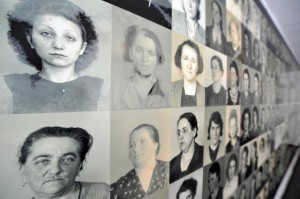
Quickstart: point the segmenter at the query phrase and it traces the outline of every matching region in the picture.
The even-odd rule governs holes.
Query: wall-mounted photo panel
[[[112,109],[145,109],[150,108],[165,107],[169,106],[168,99],[168,90],[170,82],[170,71],[171,31],[131,13],[116,7],[113,8],[113,26],[112,57],[112,101],[111,99]]]
[[[249,198],[249,194],[250,188],[249,183],[249,179],[246,180],[241,184],[240,185],[237,192],[237,198],[240,199],[245,199]]]
[[[204,165],[206,165],[210,163],[215,161],[225,155],[225,145],[224,140],[226,129],[226,117],[225,110],[226,112],[225,106],[213,106],[211,107],[206,107],[205,110],[205,132],[204,136],[206,139],[204,143]]]
[[[248,29],[247,27],[243,25],[242,28],[241,38],[242,42],[242,63],[248,66],[251,66],[252,64],[252,34]]]
[[[196,198],[202,198],[203,180],[203,168],[202,168],[198,170],[197,170],[181,179],[170,185],[169,192],[169,199],[179,198],[189,198],[187,197]]]
[[[204,146],[203,145],[206,138],[206,134],[204,124],[204,115],[205,111],[204,107],[202,108],[186,108],[176,109],[172,110],[172,119],[170,141],[171,150],[170,152],[171,156],[170,167],[170,184],[189,174],[203,167]]]
[[[256,4],[256,2],[252,1],[248,1],[250,2],[251,10],[250,8],[251,13],[251,17],[250,24],[251,24],[249,28],[254,36],[260,40],[260,35],[261,31],[260,33],[261,23],[260,19],[261,17],[261,13]]]
[[[238,182],[238,174],[239,168],[238,170],[239,162],[239,149],[232,151],[229,153],[225,155],[224,172],[224,177],[223,177],[225,180],[223,191],[223,198],[231,198],[231,196],[235,195],[239,185]]]
[[[7,133],[1,135],[0,147],[1,149],[1,157],[6,160],[2,162],[1,176],[7,180],[1,186],[1,198],[10,198],[19,199],[36,197],[40,197],[40,194],[50,194],[54,191],[60,191],[68,186],[72,187],[75,186],[74,197],[78,195],[80,183],[83,191],[82,194],[88,194],[87,188],[100,190],[97,195],[100,199],[107,194],[109,197],[110,171],[110,113],[106,111],[101,112],[95,112],[65,113],[36,114],[0,115],[2,131]],[[79,157],[80,150],[87,149],[93,140],[90,150],[86,155],[83,151],[81,155],[85,160]],[[59,186],[54,186],[54,179],[61,179]],[[43,183],[42,188],[38,185]],[[86,195],[81,196],[86,198]],[[58,165],[57,167],[52,165]]]
[[[240,106],[227,106],[226,109],[226,120],[224,120],[224,122],[226,125],[226,132],[224,137],[225,147],[225,153],[228,153],[239,148],[240,146],[241,137],[240,136]]]
[[[261,57],[259,57],[263,54],[260,52],[261,48],[260,46],[261,44],[260,40],[252,34],[253,35],[252,40],[252,64],[249,66],[259,71],[262,71],[261,61]]]
[[[240,156],[239,154],[240,161],[239,159],[239,175],[238,173],[239,179],[239,184],[241,184],[249,177],[251,173],[250,156],[250,148],[251,146],[249,142],[248,144],[246,144],[241,147],[240,146],[239,152]]]
[[[109,110],[111,52],[112,6],[102,1],[91,0],[88,4],[78,0],[64,1],[25,1],[18,2],[4,0],[3,13],[9,13],[8,18],[3,17],[0,22],[2,29],[0,37],[3,53],[2,66],[0,70],[1,78],[1,92],[0,99],[2,106],[1,113],[36,113],[59,112],[75,112],[105,110]],[[41,29],[46,32],[41,35],[37,31]],[[72,34],[67,31],[72,30]],[[62,32],[67,34],[58,34]]]
[[[242,86],[241,95],[241,105],[248,105],[256,104],[260,101],[259,88],[259,79],[256,77],[254,77],[257,72],[257,70],[255,70],[245,65],[241,65],[243,66],[242,69],[241,74],[242,72],[241,82]],[[258,74],[257,75],[259,78]]]
[[[219,0],[207,0],[206,3],[206,45],[211,48],[216,50],[222,53],[225,53],[227,43],[226,38],[226,6],[223,1]]]
[[[205,5],[206,1],[204,0],[195,0],[197,1],[189,0],[184,1],[180,0],[173,0],[172,3],[172,30],[177,33],[189,39],[202,44],[205,44],[205,26],[206,28],[205,21],[206,23],[205,18],[206,17],[205,10]]]
[[[227,57],[221,53],[209,48],[206,48],[205,55],[205,65],[204,63],[206,77],[205,80],[205,105],[208,106],[219,106],[226,105],[227,85]]]
[[[205,82],[205,69],[204,65],[205,61],[205,47],[198,43],[190,40],[176,33],[172,33],[172,83],[170,91],[170,102],[172,107],[197,106],[203,107],[205,104],[205,92],[204,88]]]
[[[154,109],[152,110],[142,110],[120,111],[115,111],[111,112],[111,174],[111,196],[114,197],[126,198],[143,197],[150,195],[169,186],[169,171],[170,149],[170,136],[171,128],[170,109]],[[126,118],[126,122],[124,122],[124,118]],[[130,183],[130,187],[126,185]],[[150,179],[155,179],[150,181]],[[149,183],[144,183],[148,181]]]
[[[224,166],[224,157],[221,158],[205,166],[203,170],[203,193],[202,198],[209,198],[213,197],[211,196],[212,192],[214,194],[216,198],[222,198],[223,194],[223,189],[225,180],[223,176],[224,176],[225,169]]]
[[[242,106],[241,109],[240,128],[241,126],[240,144],[241,146],[247,143],[259,135],[253,134],[258,132],[252,131],[252,122],[253,116],[251,111],[251,107],[249,106]]]
[[[226,28],[227,42],[227,46],[225,50],[225,54],[228,56],[238,60],[242,61],[242,47],[241,27],[242,25],[240,21],[231,13],[227,11],[226,22]]]
[[[242,64],[240,61],[231,59],[232,58],[227,57],[227,59],[228,65],[227,63],[228,69],[227,75],[228,73],[227,81],[227,89],[228,87],[227,94],[227,105],[240,105],[241,96],[242,76],[241,77],[242,71]]]

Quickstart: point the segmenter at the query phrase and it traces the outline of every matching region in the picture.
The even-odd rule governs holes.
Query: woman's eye
[[[40,159],[42,160],[37,160],[34,164],[38,166],[43,165],[45,165],[49,163],[51,161],[47,159]]]
[[[68,163],[67,164],[75,161],[76,160],[72,157],[66,157],[62,159],[63,164],[64,163]]]
[[[71,41],[76,41],[76,39],[74,37],[70,36],[66,36],[66,38],[65,36],[66,40]]]
[[[51,37],[52,35],[53,34],[47,31],[43,31],[45,32],[41,32],[41,35],[45,37]]]

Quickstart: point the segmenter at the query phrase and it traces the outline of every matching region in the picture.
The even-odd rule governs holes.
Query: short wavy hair
[[[247,106],[247,108],[245,108],[242,114],[241,123],[241,128],[244,132],[244,129],[245,131],[244,124],[245,115],[248,114],[249,118],[249,125],[248,129],[250,127],[251,121],[251,115],[250,110]]]
[[[219,63],[219,66],[220,70],[224,73],[223,65],[222,61],[220,57],[216,55],[214,55],[211,59],[211,63],[214,59],[215,60]]]
[[[238,170],[238,159],[236,154],[234,152],[230,157],[228,161],[226,172],[227,178],[229,177],[229,172],[228,174],[229,170],[230,162],[233,161],[235,161],[235,175]]]
[[[218,178],[218,182],[220,182],[221,178],[221,168],[219,162],[216,162],[212,163],[212,164],[209,168],[209,173],[212,174],[216,173],[216,174]]]
[[[212,122],[213,122],[218,125],[220,125],[220,136],[224,135],[223,134],[223,121],[221,115],[218,111],[214,111],[216,112],[213,112],[210,118],[209,122],[208,131],[208,135],[207,139],[209,140],[210,138],[210,131]]]
[[[19,53],[19,58],[22,62],[30,65],[34,67],[39,71],[42,70],[42,61],[35,49],[32,49],[27,39],[27,35],[30,34],[33,27],[33,20],[40,15],[51,14],[49,15],[61,16],[69,20],[78,25],[82,32],[83,42],[88,43],[84,52],[78,59],[75,64],[75,71],[79,71],[84,69],[91,63],[96,59],[98,50],[98,37],[96,32],[95,27],[90,17],[86,15],[84,11],[76,5],[72,3],[67,0],[23,0],[15,4],[14,10],[7,13],[9,25],[8,38],[10,44],[13,48],[15,52]]]
[[[230,65],[230,70],[232,67],[235,71],[238,79],[237,82],[237,86],[239,86],[239,70],[237,65],[235,61],[232,61]]]
[[[152,39],[155,44],[157,57],[157,65],[160,65],[164,63],[165,62],[165,58],[161,44],[156,34],[150,30],[146,28],[141,27],[137,25],[132,25],[128,27],[125,33],[125,41],[123,45],[124,50],[123,52],[123,56],[124,60],[128,62],[132,62],[132,60],[129,53],[130,49],[134,43],[135,40],[137,36],[141,33],[146,37]]]
[[[248,70],[249,69],[244,69],[243,74],[247,74],[248,76],[249,84],[248,85],[248,89],[250,89],[250,74]]]
[[[181,68],[181,62],[182,50],[185,45],[189,46],[190,47],[195,50],[196,54],[197,54],[198,66],[198,70],[197,74],[201,74],[203,70],[203,62],[202,58],[198,45],[194,42],[190,40],[186,40],[178,46],[176,51],[174,59],[175,60],[175,64],[180,70]]]
[[[85,130],[81,128],[77,128],[69,127],[71,128],[61,127],[56,126],[54,127],[45,127],[37,130],[31,133],[25,140],[20,149],[18,157],[18,161],[20,165],[20,166],[25,165],[28,157],[32,152],[32,145],[36,142],[45,138],[54,137],[58,138],[65,137],[73,139],[80,145],[80,148],[78,152],[80,156],[81,162],[85,161],[87,153],[89,152],[91,147],[92,147],[93,141],[93,137]]]
[[[179,199],[180,194],[188,190],[191,192],[192,196],[192,198],[194,198],[196,194],[197,190],[197,186],[198,182],[194,178],[190,178],[190,179],[185,180],[180,187],[176,195],[176,199]]]

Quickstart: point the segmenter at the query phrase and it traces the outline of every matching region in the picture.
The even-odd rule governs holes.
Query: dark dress
[[[215,93],[213,90],[213,86],[211,83],[211,85],[205,88],[205,105],[208,106],[213,106],[226,105],[226,91],[222,85],[219,93]]]
[[[212,34],[213,30],[213,26],[207,26],[206,29],[206,44],[207,46],[216,50],[222,53],[225,53],[226,43],[227,45],[225,36],[223,32],[221,32],[221,44],[215,43],[214,43]]]
[[[170,183],[172,183],[177,180],[185,176],[202,167],[203,165],[203,146],[201,146],[196,143],[195,144],[195,150],[191,161],[186,171],[181,171],[180,164],[181,160],[182,152],[173,158],[170,163]]]
[[[239,105],[240,103],[240,91],[238,91],[237,96],[237,102],[235,103],[233,102],[231,97],[230,94],[231,88],[229,88],[228,91],[228,100],[227,105]]]
[[[42,78],[37,74],[29,75],[31,74],[12,74],[4,76],[4,79],[12,94],[12,113],[32,113],[55,112],[65,112],[88,111],[96,111],[100,97],[100,90],[102,89],[103,79],[87,76],[78,77],[77,79],[63,83],[56,83]]]
[[[137,173],[135,169],[133,169],[130,171],[124,176],[111,185],[111,198],[114,199],[138,199],[143,198],[157,191],[166,187],[169,183],[169,163],[158,160],[157,161],[154,171],[153,169],[153,171],[151,181],[148,190],[145,191],[142,186]]]
[[[227,153],[233,150],[234,149],[235,149],[240,146],[240,139],[241,138],[237,137],[237,140],[235,145],[233,146],[230,141],[226,144],[226,153]]]
[[[171,16],[172,11],[172,7],[171,3],[167,0],[152,0],[150,6],[149,5],[149,1],[145,0],[112,0],[112,4],[124,9],[133,13],[165,27],[169,29],[171,29],[172,19],[172,14]]]
[[[246,165],[246,172],[244,173],[243,174],[240,170],[239,177],[239,185],[248,178],[248,177],[251,173],[251,169],[249,165]]]
[[[223,197],[223,188],[221,187],[219,187],[219,190],[217,195],[215,199],[222,199]],[[209,195],[208,199],[212,199],[211,195]]]

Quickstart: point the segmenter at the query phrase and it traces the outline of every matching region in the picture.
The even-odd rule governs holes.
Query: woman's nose
[[[56,174],[60,173],[62,169],[59,161],[53,161],[50,165],[50,170],[52,174]]]
[[[60,50],[64,49],[64,43],[62,38],[56,37],[53,39],[52,45],[54,49]]]
[[[147,52],[144,52],[142,56],[144,56],[142,58],[144,62],[147,62],[149,60],[149,56]]]

